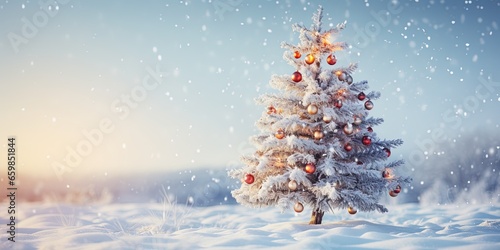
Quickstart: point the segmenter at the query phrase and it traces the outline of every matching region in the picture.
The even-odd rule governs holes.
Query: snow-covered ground
[[[224,205],[205,207],[194,207],[172,204],[136,203],[80,206],[44,203],[19,203],[16,242],[7,241],[5,232],[0,248],[7,249],[201,249],[377,249],[500,249],[500,205],[463,205],[421,206],[415,203],[389,206],[389,213],[360,213],[351,216],[344,211],[325,214],[323,225],[308,225],[309,210],[297,215],[292,212],[280,213],[276,208],[254,209],[236,205]],[[6,216],[2,216],[1,225],[7,224]]]

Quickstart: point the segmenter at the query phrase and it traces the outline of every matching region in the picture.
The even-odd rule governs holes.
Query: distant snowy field
[[[224,205],[205,207],[192,207],[174,204],[157,204],[137,203],[82,206],[41,203],[19,203],[16,243],[8,242],[4,231],[0,249],[198,249],[379,249],[500,249],[500,205],[469,205],[421,206],[415,203],[388,206],[390,213],[360,213],[351,216],[344,211],[325,214],[323,225],[308,225],[309,210],[297,215],[292,212],[281,213],[277,208],[253,209],[237,205]],[[5,229],[6,216],[2,216],[1,223]]]

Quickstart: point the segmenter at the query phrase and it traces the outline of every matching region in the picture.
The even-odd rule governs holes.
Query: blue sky
[[[400,2],[395,7],[388,1],[75,1],[60,1],[53,17],[41,9],[38,2],[12,1],[0,3],[0,66],[2,70],[0,87],[1,143],[5,148],[7,136],[16,136],[18,141],[20,172],[48,176],[112,175],[124,172],[236,167],[240,154],[253,152],[246,138],[258,132],[254,125],[264,109],[252,101],[261,94],[273,91],[267,84],[273,74],[290,74],[295,70],[282,59],[281,41],[298,42],[298,35],[290,30],[293,23],[311,24],[311,17],[319,5],[324,5],[324,28],[347,20],[347,28],[336,40],[349,42],[353,49],[337,54],[338,64],[359,63],[359,71],[353,74],[354,80],[368,80],[372,89],[383,93],[370,114],[386,119],[376,130],[382,138],[402,138],[406,144],[393,151],[393,155],[407,160],[409,168],[416,169],[426,161],[424,152],[445,136],[451,140],[478,129],[499,133],[500,76],[498,72],[499,32],[499,3],[495,1],[424,1]],[[161,83],[143,91],[144,78],[155,84],[151,72],[158,68],[162,75]],[[100,129],[103,121],[111,131],[101,132],[102,138],[94,134],[98,143],[88,144],[86,135]],[[64,159],[79,147],[86,155],[73,160],[74,166],[68,167]],[[23,17],[38,29],[25,36]],[[441,152],[437,149],[427,152],[451,158],[454,152]],[[11,39],[15,35],[23,37],[26,41],[13,46]],[[58,174],[53,168],[60,163],[68,168]],[[135,96],[131,107],[123,100]],[[123,115],[125,105],[128,109],[127,116]]]

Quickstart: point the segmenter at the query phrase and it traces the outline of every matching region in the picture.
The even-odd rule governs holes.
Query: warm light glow
[[[347,90],[345,89],[340,89],[338,90],[337,91],[337,95],[339,96],[343,96]]]
[[[282,158],[281,155],[279,158],[278,156],[275,160],[274,166],[277,167],[285,167],[286,165],[286,158]]]
[[[326,46],[331,44],[331,35],[330,33],[326,33],[328,34],[324,34],[321,38],[321,41],[323,46]]]

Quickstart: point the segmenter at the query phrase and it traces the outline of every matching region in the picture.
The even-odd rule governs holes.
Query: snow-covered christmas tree
[[[321,224],[324,212],[336,209],[347,209],[349,213],[354,214],[358,211],[389,211],[378,202],[382,196],[388,194],[393,197],[399,194],[402,186],[409,183],[411,178],[398,175],[397,168],[403,164],[402,160],[386,162],[391,153],[391,149],[402,144],[402,140],[390,140],[380,139],[372,128],[382,123],[383,119],[370,117],[369,112],[374,106],[373,101],[381,95],[377,92],[366,92],[368,88],[368,81],[354,82],[352,75],[357,67],[356,63],[343,66],[337,62],[334,52],[349,48],[347,44],[342,42],[331,42],[345,26],[345,22],[329,30],[322,31],[322,7],[312,16],[313,24],[310,29],[298,24],[293,25],[293,30],[299,33],[299,45],[281,44],[285,49],[284,58],[295,70],[292,75],[272,76],[270,86],[281,91],[277,94],[264,94],[257,99],[258,103],[267,107],[256,124],[262,133],[251,138],[257,149],[253,155],[243,157],[244,167],[228,172],[233,178],[242,179],[242,186],[231,193],[240,204],[257,207],[276,205],[284,210],[292,207],[298,213],[302,212],[305,206],[313,208],[310,224]]]

